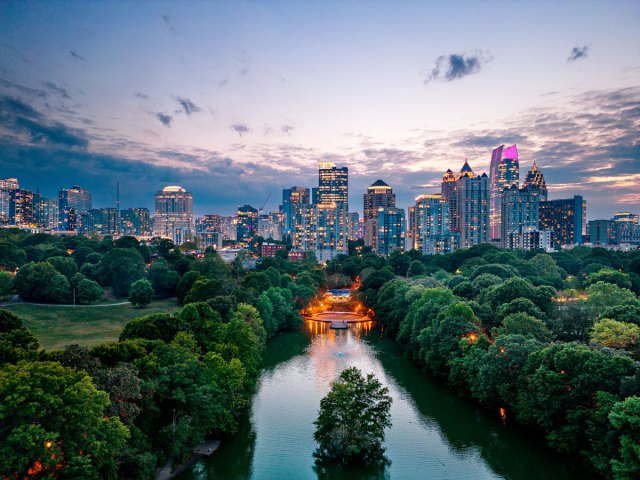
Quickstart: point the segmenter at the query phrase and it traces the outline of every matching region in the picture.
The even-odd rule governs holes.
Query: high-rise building
[[[304,204],[295,204],[292,209],[292,224],[291,241],[293,249],[301,251],[313,251],[316,247],[316,239],[317,209],[316,205]]]
[[[626,244],[636,245],[640,244],[640,227],[638,215],[628,212],[616,212],[612,219],[612,224],[614,240],[614,243],[619,245]]]
[[[46,198],[38,195],[38,199],[34,198],[34,210],[35,222],[38,226],[48,230],[54,230],[58,228],[59,214],[59,203],[57,199],[53,198]]]
[[[405,210],[394,207],[380,207],[378,210],[378,217],[376,222],[377,226],[377,232],[376,253],[383,255],[388,255],[394,251],[404,251],[405,243]]]
[[[359,236],[360,219],[358,212],[350,212],[348,215],[348,240],[355,241],[362,237]]]
[[[335,164],[327,162],[323,162],[319,164],[319,184],[317,198],[317,203],[330,204],[343,204],[348,211],[348,167],[337,168]]]
[[[207,232],[220,232],[222,228],[222,216],[215,214],[208,215],[204,215],[203,217],[197,217],[195,221],[195,225],[196,233]]]
[[[456,176],[449,168],[443,176],[441,187],[441,191],[442,199],[449,204],[450,231],[455,232],[459,230],[459,222],[456,214],[457,210],[457,204],[456,202],[457,198],[455,193],[456,181]],[[465,160],[465,164],[468,165]]]
[[[180,186],[167,186],[155,194],[155,213],[153,225],[153,234],[160,237],[169,238],[177,245],[190,240],[193,232],[193,195],[184,188]]]
[[[610,245],[616,243],[615,234],[615,228],[614,221],[610,220],[606,220],[593,220],[588,222],[589,242],[594,245]]]
[[[450,231],[450,216],[449,203],[442,194],[429,194],[427,195],[421,195],[416,198],[415,206],[411,207],[410,212],[411,219],[410,224],[410,228],[413,240],[412,248],[417,250],[424,254],[429,255],[449,253],[453,252],[456,247],[457,241],[459,234]]]
[[[102,208],[100,209],[91,209],[78,217],[78,223],[77,228],[80,233],[85,235],[95,233],[102,235],[114,235],[117,231],[116,227],[118,222],[117,208]]]
[[[489,177],[484,173],[480,176],[461,175],[456,184],[456,191],[457,213],[459,220],[459,228],[461,247],[466,248],[476,245],[489,242],[489,219],[490,185]]]
[[[583,237],[586,233],[586,201],[582,196],[576,195],[572,198],[568,199],[549,200],[540,203],[540,230],[552,230],[554,233],[554,247],[569,245],[577,245],[583,243]]]
[[[36,226],[36,221],[34,209],[34,194],[32,191],[23,189],[14,189],[10,191],[9,220],[10,225],[25,226]]]
[[[268,214],[262,214],[258,216],[258,230],[256,234],[266,240],[271,239],[277,241],[282,241],[282,224],[280,216],[276,211]]]
[[[506,148],[502,145],[493,150],[490,165],[490,225],[489,240],[494,241],[499,241],[501,233],[501,208],[502,202],[501,198],[503,190],[514,185],[519,187],[519,166],[518,153],[516,145]]]
[[[323,263],[334,258],[339,254],[346,254],[348,250],[347,206],[343,203],[320,203],[315,206],[316,216],[316,237],[315,254],[319,262]]]
[[[520,189],[515,185],[504,189],[501,196],[501,231],[500,235],[502,247],[512,249],[523,249],[522,238],[523,231],[530,232],[538,229],[539,225],[539,217],[540,191],[537,186],[524,187]]]
[[[9,214],[11,198],[11,191],[19,189],[19,183],[17,178],[7,178],[5,179],[0,179],[0,224],[4,224],[9,223]]]
[[[309,188],[294,186],[283,190],[282,209],[283,217],[283,232],[286,236],[290,235],[293,229],[293,210],[296,205],[306,205],[310,204]]]
[[[92,207],[92,196],[89,190],[76,185],[59,191],[59,223],[58,228],[61,230],[75,230],[77,227],[77,220],[79,215],[87,213]]]
[[[612,221],[617,221],[630,222],[636,224],[640,223],[639,222],[639,216],[640,215],[629,212],[615,212],[612,218]]]
[[[236,216],[227,216],[222,218],[221,227],[223,235],[223,240],[233,241],[237,241],[237,228],[238,220]]]
[[[534,186],[538,188],[540,192],[540,201],[547,201],[547,195],[548,193],[546,183],[543,175],[541,171],[537,166],[535,159],[532,168],[527,174],[526,178],[523,185],[525,187],[529,187]]]
[[[150,236],[151,234],[150,211],[146,208],[131,208],[127,209],[121,210],[120,215],[120,234],[130,236],[141,237]]]
[[[237,208],[237,241],[248,244],[258,235],[258,210],[250,205],[245,205]]]
[[[378,225],[378,214],[380,208],[395,208],[395,195],[391,187],[383,181],[379,179],[369,187],[363,197],[363,217],[365,225],[365,245],[373,247],[373,251],[377,251]]]

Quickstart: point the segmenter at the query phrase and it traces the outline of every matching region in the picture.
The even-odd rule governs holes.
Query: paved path
[[[12,302],[8,303],[0,304],[0,308],[1,307],[16,305],[32,305],[50,307],[61,307],[84,308],[98,308],[105,307],[120,306],[130,304],[129,300],[124,302],[105,304],[88,305],[72,304],[53,304],[43,303],[21,302]]]

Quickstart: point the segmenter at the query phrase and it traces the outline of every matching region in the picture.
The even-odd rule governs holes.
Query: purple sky
[[[581,194],[588,199],[588,218],[608,218],[616,210],[640,211],[640,3],[624,2],[147,2],[6,2],[0,8],[0,177],[18,176],[22,185],[53,197],[59,188],[79,184],[93,190],[96,207],[114,204],[115,182],[120,181],[122,206],[153,206],[153,194],[166,184],[180,184],[194,193],[195,213],[232,213],[239,204],[262,205],[270,194],[266,210],[277,208],[283,187],[317,185],[317,162],[330,161],[350,167],[350,209],[361,210],[364,188],[380,177],[395,189],[400,207],[407,207],[418,194],[435,191],[445,169],[459,170],[466,157],[476,172],[487,171],[493,147],[518,144],[522,180],[535,159],[546,177],[552,199]]]

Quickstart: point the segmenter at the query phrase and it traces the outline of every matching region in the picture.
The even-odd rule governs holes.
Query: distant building
[[[254,240],[258,233],[258,210],[250,205],[245,205],[237,208],[237,241],[247,244]]]
[[[286,246],[283,244],[263,243],[261,247],[261,257],[275,257],[277,251],[286,251]]]
[[[228,216],[222,217],[221,224],[221,228],[223,235],[223,240],[232,241],[237,241],[237,228],[238,220],[236,216]]]
[[[540,203],[540,230],[552,230],[554,233],[554,247],[578,245],[583,243],[583,237],[586,233],[586,202],[582,196],[576,195],[572,198],[568,199],[551,200]]]
[[[614,221],[610,220],[606,220],[593,220],[588,222],[588,228],[590,243],[597,246],[612,245],[616,243],[615,234],[615,228]]]
[[[282,241],[282,222],[281,217],[276,211],[268,214],[262,214],[258,216],[258,236],[259,236],[266,240],[269,239],[277,241]]]
[[[345,205],[348,211],[348,167],[336,167],[335,163],[321,162],[319,165],[319,182],[317,198],[317,203],[331,204],[332,203]]]
[[[93,233],[104,235],[114,235],[117,230],[118,217],[116,208],[103,208],[99,209],[91,209],[87,212],[79,216],[78,221],[77,229],[80,234],[87,235]]]
[[[348,215],[348,241],[355,241],[361,238],[359,230],[360,228],[360,220],[358,212],[350,212]]]
[[[146,208],[128,208],[120,211],[120,232],[122,235],[139,237],[151,236],[150,211]]]
[[[294,186],[283,190],[282,208],[283,218],[283,233],[285,236],[289,236],[293,230],[294,226],[294,212],[298,205],[309,205],[311,202],[308,188]]]
[[[334,258],[339,254],[346,254],[348,250],[347,208],[345,203],[320,203],[315,206],[316,216],[315,229],[316,227],[316,240],[315,251],[316,257],[321,264]]]
[[[396,198],[391,187],[383,181],[379,179],[369,187],[363,197],[363,218],[365,225],[365,245],[373,247],[373,251],[378,251],[377,245],[378,233],[378,216],[380,208],[395,208],[396,202]]]
[[[58,226],[59,230],[66,231],[76,230],[79,215],[87,213],[92,207],[92,196],[89,190],[76,185],[59,191],[59,224]]]
[[[456,184],[456,176],[449,168],[443,176],[441,187],[442,200],[449,205],[449,220],[450,224],[449,227],[451,232],[459,232],[459,219],[457,215],[457,197],[455,192]]]
[[[450,203],[444,198],[442,194],[429,194],[417,196],[415,205],[410,212],[411,219],[410,222],[413,241],[412,248],[426,255],[444,254],[453,252],[457,246],[459,239],[459,233],[450,231]]]
[[[394,251],[404,251],[405,247],[405,213],[403,209],[392,207],[379,207],[378,212],[378,217],[376,222],[377,228],[377,232],[376,253],[383,255],[388,255]]]
[[[59,203],[57,199],[38,196],[37,201],[34,197],[34,211],[35,221],[38,226],[48,230],[53,230],[57,229],[59,220]]]
[[[155,213],[153,225],[153,235],[166,238],[170,238],[177,246],[187,241],[191,240],[193,232],[193,195],[184,188],[180,186],[167,186],[155,194]]]
[[[8,178],[4,179],[0,179],[0,224],[6,224],[10,223],[9,219],[10,211],[11,195],[11,191],[19,189],[19,183],[17,178]]]
[[[519,186],[519,166],[518,153],[516,145],[506,148],[502,145],[493,150],[490,165],[490,204],[489,213],[490,223],[489,240],[494,241],[499,241],[501,237],[501,220],[502,194],[505,188],[511,187],[512,185]]]
[[[543,174],[537,166],[535,160],[532,167],[532,170],[528,171],[526,178],[523,185],[525,187],[530,187],[534,186],[538,188],[540,192],[540,201],[547,201],[547,197],[548,193],[546,183]]]
[[[222,232],[222,219],[221,215],[212,214],[202,216],[195,219],[195,225],[196,233],[207,232]]]
[[[519,189],[515,184],[510,187],[505,188],[501,195],[501,223],[500,244],[503,248],[514,249],[525,249],[523,233],[538,230],[539,222],[540,189],[536,186],[530,186]]]
[[[15,189],[10,191],[9,222],[11,225],[36,227],[36,219],[34,209],[34,194],[32,191],[23,189]]]
[[[459,220],[459,228],[461,247],[466,248],[476,245],[489,242],[489,217],[490,185],[489,178],[484,172],[481,176],[461,175],[456,184],[456,191],[457,213]]]

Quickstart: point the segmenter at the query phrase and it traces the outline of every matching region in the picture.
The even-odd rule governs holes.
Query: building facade
[[[9,213],[11,201],[11,191],[19,189],[19,183],[17,178],[8,178],[4,179],[0,179],[0,224],[9,224]]]
[[[139,237],[147,237],[151,235],[150,211],[146,208],[130,208],[121,210],[120,215],[120,233],[123,235]]]
[[[503,248],[514,249],[520,249],[524,248],[522,241],[523,238],[522,233],[526,231],[530,232],[538,229],[539,223],[540,190],[535,186],[524,187],[520,189],[515,185],[504,189],[501,196],[501,221],[500,244]]]
[[[489,240],[494,241],[500,241],[501,229],[501,219],[502,193],[504,189],[513,186],[519,187],[519,165],[518,152],[515,144],[505,149],[505,144],[501,146],[493,150],[490,165],[490,207],[489,211],[490,223]]]
[[[460,246],[463,248],[468,248],[475,245],[490,242],[489,227],[489,218],[490,184],[489,177],[484,173],[480,176],[463,176],[456,182],[457,212],[459,219]]]
[[[416,202],[410,213],[411,217],[410,226],[413,242],[412,247],[424,254],[429,255],[449,253],[453,252],[457,246],[459,234],[450,230],[450,202],[441,194],[430,194],[417,197]]]
[[[241,243],[248,244],[253,241],[258,234],[258,210],[250,205],[245,205],[237,208],[237,234],[236,241]]]
[[[388,255],[395,251],[404,251],[405,247],[405,210],[394,207],[381,207],[378,209],[377,228],[377,240],[376,253],[383,255]]]
[[[572,198],[568,199],[550,200],[540,203],[540,230],[552,230],[554,233],[554,247],[578,245],[583,243],[583,237],[586,233],[586,202],[582,196],[576,195]]]
[[[64,231],[76,230],[79,216],[86,213],[92,209],[92,196],[89,190],[76,185],[59,191],[58,200],[59,198],[59,222],[58,229]]]
[[[153,235],[166,238],[170,238],[177,246],[191,239],[193,231],[193,195],[181,186],[167,186],[155,194],[155,212],[153,226]]]

